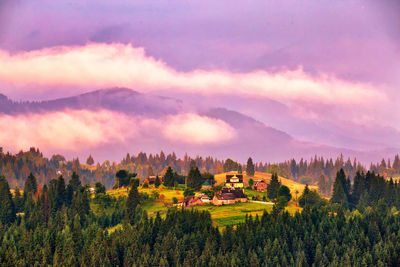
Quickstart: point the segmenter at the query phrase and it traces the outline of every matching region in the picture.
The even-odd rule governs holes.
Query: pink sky
[[[204,105],[224,105],[223,99],[230,97],[237,110],[303,140],[313,140],[312,134],[322,129],[361,136],[363,131],[371,138],[381,139],[398,134],[400,130],[399,88],[400,84],[400,4],[393,0],[369,2],[359,0],[347,1],[268,1],[260,0],[248,2],[236,1],[129,1],[125,0],[111,1],[56,1],[44,0],[39,3],[23,0],[17,1],[5,0],[0,5],[0,92],[16,100],[38,100],[75,95],[97,89],[118,86],[128,87],[144,93],[153,93],[185,99],[200,98]],[[216,141],[220,131],[234,134],[229,125],[201,117],[191,117],[201,127],[209,129]],[[261,104],[275,101],[285,107],[288,115],[280,121],[273,119],[271,113]],[[9,133],[29,126],[28,117],[1,116],[0,120],[15,122]],[[193,115],[189,113],[169,120],[180,125],[184,139],[195,134],[186,130],[192,127],[184,123]],[[34,140],[20,140],[20,144],[36,142],[44,146],[48,139],[36,136]],[[71,115],[50,114],[50,120],[61,121]],[[332,140],[322,138],[321,142],[330,145],[339,145]],[[77,143],[73,136],[66,138],[66,142]],[[91,125],[88,130],[96,131],[98,125]],[[92,115],[84,113],[82,119]],[[379,132],[372,128],[386,129]],[[39,124],[42,119],[34,117]],[[105,111],[104,116],[112,116]]]

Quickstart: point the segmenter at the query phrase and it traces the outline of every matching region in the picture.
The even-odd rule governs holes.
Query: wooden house
[[[253,189],[256,191],[262,192],[266,192],[267,190],[268,184],[263,180],[257,180],[254,182]]]
[[[203,194],[199,194],[198,196],[190,196],[185,199],[182,204],[183,207],[190,207],[194,206],[207,204],[210,203],[210,199],[207,195]]]

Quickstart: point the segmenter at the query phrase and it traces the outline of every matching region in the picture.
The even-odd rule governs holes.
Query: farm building
[[[267,190],[268,185],[267,184],[264,180],[257,180],[254,182],[253,189],[256,191],[262,192],[266,192]]]

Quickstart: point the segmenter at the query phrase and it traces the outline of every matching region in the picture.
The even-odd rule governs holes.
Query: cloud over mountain
[[[292,103],[305,102],[331,104],[357,105],[376,101],[385,102],[386,95],[367,84],[344,81],[328,75],[311,76],[300,69],[293,71],[283,70],[273,73],[261,70],[244,73],[237,73],[224,70],[205,70],[199,69],[186,72],[178,71],[170,67],[162,61],[146,55],[143,48],[136,48],[130,45],[116,44],[93,44],[82,46],[64,46],[11,54],[5,51],[0,51],[0,71],[0,83],[4,85],[11,85],[24,90],[29,90],[29,85],[41,86],[43,90],[51,91],[57,86],[63,86],[80,88],[85,87],[94,88],[103,87],[122,86],[134,88],[141,88],[146,91],[153,90],[177,90],[184,93],[195,93],[205,95],[232,95],[264,97]]]
[[[168,142],[192,145],[222,144],[235,138],[235,130],[228,124],[221,120],[191,113],[175,115],[168,115],[156,118],[149,118],[141,116],[134,116],[108,110],[63,110],[61,111],[34,113],[27,113],[12,115],[0,114],[0,125],[7,125],[0,133],[0,142],[6,150],[16,151],[28,148],[32,146],[39,147],[46,152],[68,151],[67,152],[75,151],[79,152],[96,148],[96,147],[117,144],[134,144],[147,140],[154,143]]]

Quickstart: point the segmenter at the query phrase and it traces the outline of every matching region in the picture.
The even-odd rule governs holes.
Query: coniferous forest
[[[247,216],[245,221],[236,225],[219,228],[213,225],[210,213],[197,211],[189,208],[170,208],[166,214],[148,215],[141,203],[149,196],[138,191],[140,180],[134,173],[128,183],[129,194],[124,197],[115,198],[106,194],[104,185],[98,181],[95,186],[95,192],[91,192],[89,184],[82,183],[82,178],[74,171],[67,180],[61,175],[42,185],[34,174],[30,173],[25,180],[22,193],[18,188],[11,194],[9,182],[4,176],[0,176],[0,262],[2,266],[191,266],[400,266],[400,186],[392,179],[387,179],[373,171],[357,171],[353,177],[342,168],[335,175],[331,197],[329,201],[321,197],[319,193],[305,188],[297,201],[303,210],[292,215],[275,205],[271,212],[266,212],[261,216]],[[91,203],[97,204],[101,209],[95,213],[91,208]]]

